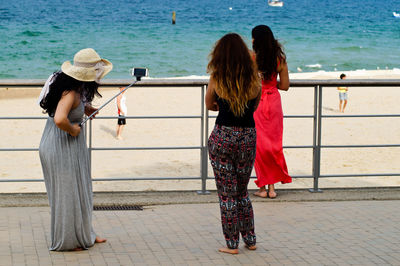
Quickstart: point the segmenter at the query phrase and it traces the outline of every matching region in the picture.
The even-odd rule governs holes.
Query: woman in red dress
[[[257,196],[275,198],[276,194],[274,184],[278,182],[285,183],[290,183],[292,180],[288,173],[286,162],[284,157],[282,145],[283,123],[283,116],[280,93],[277,90],[283,90],[287,91],[289,88],[289,78],[286,58],[281,45],[275,38],[270,28],[265,25],[259,25],[252,29],[253,49],[254,55],[262,80],[262,96],[258,107],[254,114],[257,133],[256,158],[254,167],[256,172],[257,178],[255,182],[259,189],[255,194]],[[280,79],[278,83],[277,79],[278,74]],[[268,184],[268,192],[266,187]]]

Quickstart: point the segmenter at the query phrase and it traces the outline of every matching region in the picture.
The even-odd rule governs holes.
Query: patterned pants
[[[233,249],[237,249],[239,244],[239,231],[246,245],[251,246],[256,245],[256,236],[254,230],[254,217],[252,205],[248,193],[247,188],[254,163],[256,151],[256,130],[252,128],[228,127],[216,125],[208,140],[209,155],[214,172],[220,205],[222,227],[228,248]]]

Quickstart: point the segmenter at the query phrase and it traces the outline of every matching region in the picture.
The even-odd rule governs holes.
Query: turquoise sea
[[[363,69],[386,69],[400,68],[400,18],[394,18],[392,11],[400,12],[400,1],[388,0],[383,1],[369,0],[284,0],[284,7],[269,7],[266,0],[204,0],[198,1],[176,0],[68,0],[16,0],[12,1],[0,0],[0,78],[5,79],[15,78],[22,79],[32,78],[45,79],[49,74],[58,69],[64,61],[73,59],[73,55],[82,48],[91,47],[97,50],[101,56],[110,60],[114,65],[114,69],[107,78],[130,78],[129,69],[133,67],[148,67],[151,77],[162,77],[200,75],[206,75],[208,56],[216,40],[228,32],[236,32],[242,35],[250,46],[251,39],[250,32],[253,27],[259,24],[268,24],[277,37],[284,45],[288,60],[290,72],[331,71],[341,71]],[[176,25],[171,25],[172,11],[176,11]]]

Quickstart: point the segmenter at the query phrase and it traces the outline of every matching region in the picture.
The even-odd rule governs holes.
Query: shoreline
[[[396,68],[392,69],[368,70],[364,69],[344,71],[326,71],[322,70],[309,72],[289,72],[289,78],[292,79],[339,79],[340,74],[345,73],[348,79],[400,79],[400,68]],[[163,77],[143,77],[142,80],[151,79],[208,79],[210,75],[189,75],[187,76]],[[36,81],[41,80],[45,81],[45,79],[22,79],[15,78],[11,79],[0,79],[0,81],[5,80],[9,81],[22,80],[34,80]],[[114,78],[114,80],[132,79],[133,77],[129,76],[126,78]],[[33,87],[29,86],[27,89],[31,88]],[[105,80],[110,80],[106,78]]]

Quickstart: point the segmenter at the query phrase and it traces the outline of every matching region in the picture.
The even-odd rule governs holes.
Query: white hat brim
[[[77,80],[87,82],[95,81],[96,79],[96,72],[94,67],[83,67],[72,65],[70,61],[67,61],[62,64],[61,69],[65,74]],[[104,67],[104,71],[100,78],[101,79],[106,75],[112,70],[113,66],[111,62],[105,59],[101,59],[101,60],[104,64],[103,69]]]

